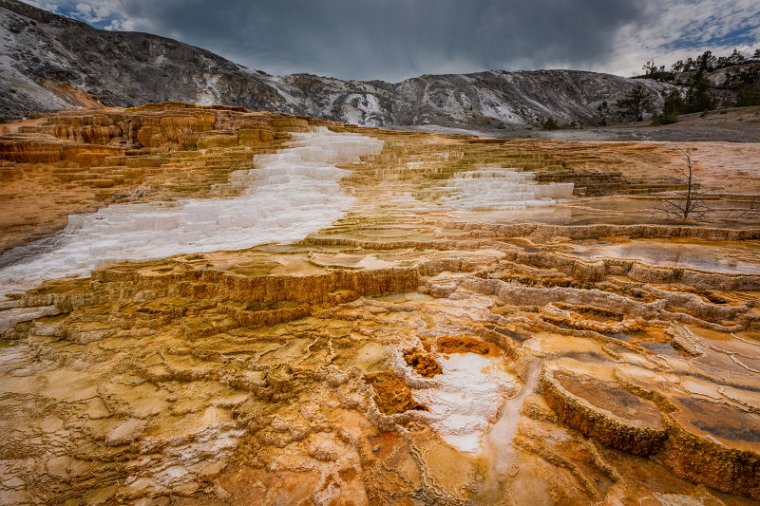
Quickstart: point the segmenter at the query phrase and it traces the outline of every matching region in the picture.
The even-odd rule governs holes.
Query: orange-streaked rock
[[[53,280],[0,304],[0,498],[38,503],[172,501],[182,504],[276,503],[373,504],[752,504],[758,500],[758,362],[760,231],[756,217],[718,214],[701,223],[675,224],[651,211],[680,186],[661,171],[678,157],[667,144],[504,140],[360,129],[385,141],[384,152],[347,167],[341,188],[357,200],[341,219],[298,242],[101,266],[89,278]],[[0,218],[2,245],[22,244],[61,228],[68,214],[109,204],[232,195],[237,191],[226,183],[230,171],[250,166],[252,155],[277,149],[289,134],[324,122],[227,108],[165,104],[133,109],[78,110],[9,126],[1,141],[14,154],[29,148],[52,161],[2,161],[0,199],[17,210]],[[437,404],[422,406],[413,395],[442,386],[435,360],[489,361],[478,373],[505,379],[479,450],[459,451],[438,424]],[[574,199],[539,209],[458,208],[449,181],[477,168],[532,171],[537,182],[574,183]],[[482,420],[467,417],[483,383],[440,392],[465,435]],[[704,167],[735,178],[732,168],[720,168],[713,145],[705,147]],[[746,205],[745,196],[729,192],[715,200],[724,210]],[[744,164],[752,148],[724,146],[728,157]],[[747,176],[746,191],[757,189],[757,179]]]

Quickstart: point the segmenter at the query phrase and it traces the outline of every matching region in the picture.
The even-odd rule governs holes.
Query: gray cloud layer
[[[138,20],[137,27],[164,34],[216,51],[240,63],[278,73],[304,71],[346,78],[366,79],[379,78],[394,80],[425,73],[459,72],[519,66],[535,66],[535,62],[587,66],[604,58],[615,32],[622,25],[641,20],[643,13],[637,8],[638,0],[296,0],[163,0],[159,1],[127,0],[121,3],[121,12],[128,19]]]
[[[190,2],[161,2],[155,17],[165,24],[162,28],[211,45],[248,63],[277,70],[305,70],[347,78],[375,78],[397,79],[424,73],[459,72],[504,67],[538,61],[587,65],[603,57],[617,28],[638,18],[642,14],[635,9],[636,0],[588,0],[579,2],[570,0],[345,0],[296,0],[271,2],[224,1],[218,9],[208,9],[206,1],[195,0]],[[221,35],[232,31],[230,39]]]
[[[620,71],[637,68],[657,50],[645,47],[649,38],[664,46],[684,35],[676,20],[667,16],[682,9],[687,19],[680,19],[685,28],[698,9],[709,19],[723,19],[729,31],[735,16],[720,15],[733,9],[737,18],[760,13],[753,0],[206,0],[39,0],[34,3],[55,7],[65,13],[111,28],[147,31],[175,38],[211,50],[237,62],[274,73],[308,72],[344,78],[397,80],[426,73],[466,72],[497,68],[515,69],[557,67]],[[756,22],[745,31],[759,40]]]

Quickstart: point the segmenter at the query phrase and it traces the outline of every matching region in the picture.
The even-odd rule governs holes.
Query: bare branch
[[[749,206],[745,209],[742,210],[736,214],[736,218],[743,218],[747,216],[760,215],[760,195],[755,195],[750,202]]]
[[[683,183],[686,188],[681,200],[677,202],[674,200],[665,200],[663,203],[663,210],[667,215],[677,217],[683,222],[687,222],[690,217],[695,216],[701,218],[713,211],[712,207],[708,205],[705,201],[710,192],[715,190],[707,190],[701,189],[695,178],[694,169],[694,164],[691,155],[692,149],[678,147],[678,151],[682,154],[683,165],[673,171],[684,179]]]

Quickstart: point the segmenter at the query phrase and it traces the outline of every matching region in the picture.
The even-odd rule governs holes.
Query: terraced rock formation
[[[33,243],[65,225],[66,215],[116,203],[137,208],[145,203],[234,198],[242,191],[228,180],[235,169],[268,170],[252,156],[296,149],[304,131],[327,126],[335,136],[356,135],[382,141],[382,150],[343,162],[339,198],[351,199],[338,218],[298,240],[272,241],[237,250],[178,252],[175,256],[100,265],[89,276],[51,280],[7,296],[0,307],[0,502],[95,504],[752,504],[760,500],[760,223],[748,206],[760,188],[760,173],[724,161],[758,155],[758,146],[716,145],[694,145],[702,185],[739,178],[743,187],[715,189],[712,213],[701,222],[675,223],[656,211],[665,197],[676,198],[684,186],[667,171],[681,162],[674,146],[663,143],[588,143],[513,141],[362,129],[289,117],[222,109],[168,106],[148,109],[72,112],[45,117],[0,138],[5,198],[20,210],[38,208],[23,221],[3,214],[0,228],[5,248],[0,273],[57,250],[55,242]],[[45,206],[45,194],[60,190],[83,201]],[[114,180],[95,201],[91,180]],[[117,178],[132,168],[135,178]]]
[[[0,252],[63,228],[71,214],[90,212],[112,203],[169,201],[181,198],[236,194],[240,189],[229,183],[229,175],[234,171],[250,167],[253,155],[273,152],[288,136],[287,131],[306,131],[310,126],[327,125],[331,123],[269,113],[251,113],[235,108],[190,108],[181,105],[147,106],[133,110],[101,109],[84,114],[76,112],[58,114],[48,119],[5,124],[6,133],[0,141],[0,161],[3,165],[0,198],[4,207],[14,207],[14,213],[3,213]]]

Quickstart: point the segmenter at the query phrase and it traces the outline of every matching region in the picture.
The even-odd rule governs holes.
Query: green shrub
[[[651,124],[653,126],[658,126],[672,124],[678,122],[678,117],[674,114],[659,114],[654,116],[653,116]]]
[[[560,127],[558,123],[551,117],[550,117],[543,123],[542,128],[544,130],[556,130],[560,129]]]

